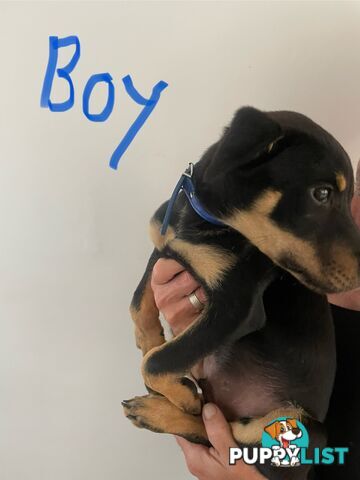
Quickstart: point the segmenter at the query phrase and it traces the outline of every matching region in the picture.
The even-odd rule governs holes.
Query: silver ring
[[[200,301],[194,291],[192,294],[188,295],[188,298],[193,307],[197,310],[195,311],[200,311],[204,308],[204,304]]]

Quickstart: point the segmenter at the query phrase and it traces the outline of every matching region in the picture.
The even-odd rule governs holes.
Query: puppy
[[[177,434],[195,442],[209,444],[201,417],[201,400],[193,383],[185,376],[195,364],[206,357],[213,360],[209,377],[219,375],[228,388],[213,392],[218,403],[237,385],[241,386],[231,426],[234,437],[240,445],[255,445],[260,442],[263,429],[277,417],[290,417],[305,423],[310,435],[310,447],[325,445],[325,435],[322,426],[327,410],[333,384],[336,364],[333,325],[325,293],[354,289],[360,282],[360,234],[351,216],[350,206],[354,185],[351,163],[343,148],[329,133],[303,115],[293,112],[264,112],[245,106],[237,112],[220,140],[208,149],[200,160],[182,175],[171,199],[158,209],[151,221],[150,232],[155,247],[143,277],[134,294],[131,309],[137,344],[144,354],[142,374],[150,395],[123,402],[125,414],[135,425],[159,432]],[[150,284],[152,268],[160,257],[175,259],[184,265],[204,288],[209,301],[190,327],[171,341],[165,342]],[[280,470],[258,466],[268,479],[302,479],[307,477],[309,466],[302,466],[283,476]]]
[[[271,437],[279,442],[280,447],[272,447],[275,448],[289,449],[293,448],[292,441],[302,436],[302,431],[298,428],[297,421],[294,419],[289,418],[285,420],[276,421],[271,424],[264,429]],[[272,460],[272,464],[276,466],[296,466],[300,465],[300,460],[296,457],[292,457],[290,461],[286,459],[281,461],[280,458],[275,456]]]

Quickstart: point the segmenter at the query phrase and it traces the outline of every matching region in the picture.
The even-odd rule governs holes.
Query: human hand
[[[360,311],[360,288],[347,292],[336,294],[332,294],[328,295],[329,302],[335,305],[352,310]],[[357,167],[356,179],[355,184],[355,193],[352,202],[351,206],[352,214],[356,224],[360,227],[360,161]]]
[[[152,275],[151,284],[153,291],[156,304],[158,308],[163,314],[172,329],[173,333],[177,335],[187,328],[197,317],[199,313],[190,302],[188,297],[193,291],[202,303],[206,303],[207,299],[203,289],[190,274],[186,271],[184,267],[174,260],[170,259],[159,259],[154,266]]]
[[[220,410],[214,404],[208,404],[203,410],[203,417],[209,439],[213,446],[209,448],[191,443],[181,437],[177,437],[177,441],[183,451],[190,472],[201,480],[267,480],[253,467],[248,466],[240,460],[234,465],[229,465],[229,448],[237,446],[232,436],[229,425]],[[201,302],[206,303],[207,299],[204,291],[191,275],[178,262],[168,259],[160,259],[154,266],[151,283],[157,307],[163,314],[170,325],[175,335],[179,334],[194,321],[198,314],[187,297],[194,291]],[[215,411],[215,415],[211,417],[205,416],[206,411],[210,413],[213,407]]]
[[[177,442],[183,451],[188,468],[191,474],[200,480],[267,480],[254,467],[246,465],[243,461],[239,461],[234,465],[229,465],[229,447],[238,447],[231,433],[230,427],[219,408],[213,404],[208,403],[204,406],[202,414],[206,430],[212,447],[208,448],[202,445],[193,444],[181,437],[176,437]]]

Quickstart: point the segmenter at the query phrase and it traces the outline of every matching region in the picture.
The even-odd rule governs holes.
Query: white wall
[[[216,139],[236,108],[247,103],[263,109],[293,109],[305,113],[335,134],[356,163],[360,150],[360,4],[342,2],[162,3],[0,3],[1,76],[0,83],[0,314],[0,472],[2,480],[105,480],[155,478],[181,480],[189,477],[174,439],[137,430],[122,416],[120,400],[144,392],[139,371],[140,355],[134,345],[128,305],[151,248],[147,235],[147,220],[160,202],[166,198],[188,161],[195,161],[209,144]],[[63,36],[78,34],[82,48],[81,59],[73,74],[76,98],[73,110],[55,114],[38,106],[47,60],[49,35]],[[124,156],[117,171],[108,168],[109,157],[140,109],[126,94],[120,79],[130,73],[136,86],[145,96],[160,79],[169,83],[157,107]],[[89,122],[81,112],[81,93],[90,74],[106,71],[112,74],[116,88],[116,105],[110,119],[103,124]],[[60,100],[67,90],[57,81],[54,98]],[[103,105],[100,93],[93,104]]]

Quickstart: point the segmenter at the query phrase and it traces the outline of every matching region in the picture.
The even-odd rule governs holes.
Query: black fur
[[[209,301],[202,319],[175,342],[169,342],[161,349],[148,357],[143,369],[147,374],[155,376],[170,373],[182,374],[207,355],[214,355],[220,371],[235,383],[251,370],[260,383],[265,378],[272,378],[272,396],[279,407],[293,401],[310,413],[309,425],[324,422],[334,381],[336,360],[333,324],[325,293],[344,289],[345,284],[354,288],[359,280],[360,234],[352,219],[349,206],[353,191],[353,175],[350,161],[342,147],[331,135],[305,116],[292,112],[261,112],[249,106],[239,110],[219,141],[207,150],[195,167],[193,178],[197,195],[206,209],[225,223],[235,210],[248,211],[263,193],[270,189],[282,195],[269,217],[280,233],[288,233],[312,247],[320,261],[319,274],[315,274],[312,265],[302,261],[285,241],[283,251],[265,252],[240,230],[212,225],[204,221],[193,211],[184,194],[179,194],[170,223],[177,237],[191,244],[215,246],[235,255],[237,260],[216,288],[211,288],[170,242],[165,248],[154,253],[143,278],[148,279],[155,261],[159,256],[177,259],[195,276],[205,289]],[[339,261],[333,259],[334,248],[340,246],[355,267],[353,277],[349,278],[338,266]],[[323,185],[331,187],[331,200],[326,205],[317,203],[312,196],[312,189]],[[226,407],[226,398],[205,388],[205,395],[223,407],[230,419],[237,414]],[[303,469],[288,469],[286,473],[271,474],[271,478],[306,478]],[[339,191],[335,178],[339,172],[347,184],[344,191]],[[161,224],[166,208],[165,202],[153,217]],[[315,429],[312,433],[320,445],[324,443],[324,435]],[[135,306],[141,303],[141,283],[134,297]],[[269,238],[266,243],[277,242],[279,238]]]

